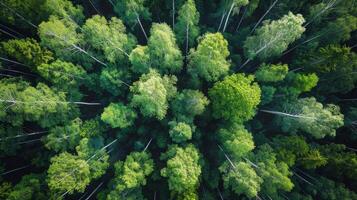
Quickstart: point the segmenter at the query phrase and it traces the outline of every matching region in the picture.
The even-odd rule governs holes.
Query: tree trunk
[[[222,16],[219,26],[217,30],[218,33],[222,25],[224,18],[226,14],[225,10],[223,14],[222,15]]]
[[[234,7],[234,3],[232,3],[229,11],[227,15],[226,19],[222,32],[225,32],[229,18],[232,11]]]
[[[145,37],[146,39],[147,41],[148,39],[148,38],[144,29],[141,22],[139,17],[137,13],[137,20]]]
[[[265,13],[258,21],[253,28],[250,34],[252,34],[255,30],[257,27],[261,22],[264,18],[270,11],[275,5],[278,1],[279,0],[275,0],[275,2],[273,2],[273,3]]]

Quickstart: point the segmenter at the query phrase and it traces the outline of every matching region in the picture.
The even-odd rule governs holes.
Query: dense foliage
[[[176,199],[181,200],[247,199],[272,200],[357,200],[357,13],[356,0],[106,0],[0,0],[0,199],[8,200],[87,199],[112,200]]]

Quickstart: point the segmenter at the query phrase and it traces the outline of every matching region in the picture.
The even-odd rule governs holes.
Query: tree
[[[244,43],[244,48],[246,57],[251,60],[257,57],[261,60],[265,60],[269,58],[278,56],[282,53],[287,49],[288,45],[295,41],[296,39],[300,38],[305,29],[302,25],[305,21],[301,14],[295,15],[289,11],[289,15],[284,15],[281,19],[274,21],[266,20],[261,27],[256,30],[256,34],[247,38]]]
[[[230,63],[226,60],[229,55],[228,46],[228,42],[224,38],[222,34],[218,33],[212,34],[214,33],[208,33],[200,38],[199,43],[196,50],[191,50],[189,57],[188,72],[192,77],[198,77],[203,79],[209,82],[213,82],[218,80],[223,76],[227,75],[230,67]]]
[[[198,150],[192,145],[188,145],[187,147],[183,148],[176,146],[171,146],[168,151],[164,154],[162,154],[161,159],[167,159],[166,167],[161,170],[161,176],[168,178],[169,189],[177,194],[184,194],[188,193],[195,192],[198,186],[199,182],[199,177],[201,173],[201,167],[199,163],[200,156]]]
[[[356,16],[347,14],[347,15],[342,16],[333,21],[329,21],[329,23],[322,28],[319,32],[322,36],[320,40],[323,45],[332,44],[336,44],[347,41],[350,39],[353,33],[357,28],[357,18]]]
[[[129,107],[128,107],[121,103],[112,103],[107,107],[105,108],[103,114],[102,112],[101,118],[104,122],[108,123],[112,128],[125,128],[131,126],[137,116],[135,112]]]
[[[248,198],[252,198],[256,196],[260,190],[260,186],[262,182],[262,180],[256,173],[252,167],[248,164],[244,162],[236,162],[233,166],[227,161],[226,160],[219,168],[220,172],[222,173],[222,177],[225,190],[226,189],[232,189],[235,194],[238,195],[245,194]]]
[[[25,175],[22,177],[20,182],[13,187],[11,192],[8,195],[6,199],[9,200],[18,200],[22,199],[23,200],[27,200],[36,199],[43,200],[47,199],[45,194],[43,193],[44,189],[42,185],[44,179],[43,175],[35,174],[28,174],[30,175]]]
[[[284,80],[284,79],[288,73],[288,65],[286,64],[276,64],[278,65],[271,64],[267,64],[263,63],[255,73],[255,75],[256,79],[260,82],[276,82]]]
[[[347,93],[353,89],[357,81],[357,57],[356,53],[352,52],[351,48],[343,46],[337,45],[328,45],[330,46],[323,47],[312,53],[312,55],[307,55],[307,58],[302,61],[302,64],[305,65],[308,71],[317,73],[321,80],[320,81],[317,89],[322,93],[328,93],[328,94],[337,92],[342,93]]]
[[[78,89],[79,85],[87,78],[85,70],[80,66],[72,64],[72,63],[59,60],[57,60],[49,64],[45,63],[38,66],[37,69],[40,75],[57,87],[64,90],[68,91],[69,90],[74,90]]]
[[[168,124],[171,126],[169,133],[172,140],[176,143],[181,143],[191,139],[192,137],[192,131],[190,125],[186,124],[187,123],[179,122],[177,123],[173,121]]]
[[[132,51],[129,56],[129,59],[131,63],[131,68],[134,73],[141,74],[148,73],[151,65],[150,56],[148,50],[148,46],[146,46],[136,45],[138,46],[134,49]]]
[[[201,92],[197,90],[194,90],[186,89],[176,95],[172,102],[171,108],[173,112],[177,119],[182,120],[189,122],[193,121],[193,118],[198,115],[200,115],[204,112],[205,108],[209,103],[209,101],[205,95]]]
[[[99,81],[101,88],[102,88],[114,96],[122,96],[127,94],[128,92],[128,87],[127,83],[131,82],[131,73],[130,73],[128,68],[124,67],[119,67],[112,65],[107,66],[109,67],[104,67],[101,72],[99,77]]]
[[[209,96],[212,103],[213,113],[213,117],[220,119],[228,120],[232,122],[238,122],[238,123],[246,121],[250,119],[254,116],[256,108],[260,101],[261,91],[257,83],[253,83],[254,76],[251,75],[245,76],[245,74],[235,74],[228,76],[221,82],[216,82],[213,87],[209,91]]]
[[[144,19],[150,19],[151,15],[148,8],[146,7],[145,6],[146,0],[117,0],[114,6],[114,11],[128,24],[133,24],[134,22],[138,22],[146,39],[147,39],[147,36],[141,22],[140,17]]]
[[[82,121],[78,118],[69,123],[68,125],[64,126],[58,126],[51,128],[48,135],[44,137],[42,141],[44,142],[46,148],[56,152],[62,152],[67,151],[74,150],[77,145],[78,145],[81,138],[81,134],[80,136]]]
[[[195,1],[193,0],[187,0],[182,6],[178,12],[178,16],[177,23],[174,30],[175,31],[178,44],[182,47],[185,47],[185,52],[187,55],[190,46],[191,48],[195,43],[197,37],[199,36],[200,30],[198,26],[200,15],[196,8]]]
[[[53,60],[53,53],[46,49],[40,46],[40,44],[35,40],[31,38],[28,38],[24,39],[14,39],[6,41],[1,43],[2,48],[1,49],[3,53],[7,55],[11,58],[14,58],[19,62],[30,67],[31,70],[36,71],[36,67],[42,64],[46,64]]]
[[[58,92],[53,90],[44,84],[39,82],[36,87],[29,86],[29,83],[15,79],[2,79],[0,82],[0,101],[1,99],[0,105],[1,109],[0,114],[0,120],[11,123],[15,126],[20,126],[26,121],[38,122],[43,127],[50,127],[57,124],[66,122],[73,117],[77,115],[77,111],[70,103],[66,101],[66,96],[64,92]]]
[[[113,63],[117,63],[123,65],[127,62],[127,58],[129,53],[134,47],[136,43],[136,39],[131,35],[126,35],[126,29],[124,25],[120,19],[113,17],[108,21],[102,16],[96,15],[91,18],[87,19],[85,23],[82,28],[82,31],[84,36],[84,40],[94,48],[103,52],[105,57],[109,62]]]
[[[176,43],[176,40],[174,34],[169,26],[165,23],[161,24],[153,23],[150,33],[151,35],[148,42],[148,51],[150,59],[150,66],[157,69],[163,74],[170,73],[177,73],[181,71],[183,63],[182,59],[182,55]]]
[[[105,150],[104,144],[104,140],[101,136],[97,136],[95,137],[85,138],[81,139],[81,140],[76,148],[76,151],[78,155],[78,158],[85,160],[88,163],[90,172],[90,180],[99,178],[106,173],[106,171],[109,166],[109,156],[107,152]],[[114,143],[109,143],[112,144]]]
[[[80,4],[75,6],[71,1],[67,0],[45,0],[45,4],[43,5],[43,9],[49,13],[49,15],[58,16],[56,17],[63,18],[71,18],[69,19],[76,21],[74,22],[82,23],[83,22],[85,17],[83,13],[83,8]]]
[[[3,7],[3,12],[0,13],[0,21],[5,22],[8,24],[14,25],[18,25],[20,27],[25,28],[29,28],[30,26],[29,24],[22,19],[18,17],[16,13],[12,11],[20,12],[23,17],[28,20],[35,24],[39,23],[47,17],[47,15],[46,10],[42,9],[41,10],[41,5],[43,5],[44,4],[46,0],[31,0],[24,2],[20,0],[5,0],[1,2],[1,6]]]
[[[145,178],[153,172],[154,164],[152,158],[151,160],[151,155],[145,152],[133,152],[127,156],[124,162],[123,161],[119,161],[115,163],[115,177],[111,184],[113,189],[115,190],[111,191],[107,197],[109,199],[126,199],[125,197],[126,193],[130,193],[133,189],[134,190],[140,189],[141,186],[145,186],[147,182]],[[135,199],[137,198],[132,198]],[[138,198],[141,199],[143,198]]]
[[[330,104],[324,107],[321,103],[317,102],[315,98],[311,97],[312,98],[303,98],[299,99],[295,102],[287,102],[282,105],[282,109],[288,112],[285,113],[281,112],[270,112],[270,113],[278,115],[277,122],[281,127],[284,132],[295,133],[299,130],[301,130],[309,134],[315,138],[320,139],[326,136],[335,136],[337,128],[343,126],[343,117],[338,106]]]
[[[83,192],[88,184],[90,183],[90,168],[87,162],[71,154],[65,152],[51,158],[51,164],[47,172],[47,181],[49,189],[54,192],[63,193],[67,193],[71,194],[75,192],[75,191],[79,192]]]
[[[54,51],[57,56],[67,61],[72,60],[74,56],[70,50],[75,46],[78,46],[82,41],[82,35],[77,33],[76,30],[77,27],[75,23],[67,19],[60,20],[55,17],[51,17],[48,22],[43,22],[39,25],[38,32],[42,45]],[[77,48],[72,50],[78,50]]]
[[[349,199],[353,200],[357,199],[357,194],[354,192],[350,190],[343,184],[338,183],[331,180],[323,177],[319,177],[316,182],[316,187],[312,187],[308,189],[310,194],[312,194],[315,198],[319,198],[323,200],[330,200]]]
[[[238,124],[234,124],[227,128],[223,128],[218,130],[218,136],[220,140],[223,145],[225,151],[229,156],[232,160],[238,161],[244,157],[249,152],[255,148],[252,134],[247,131],[244,127],[244,126]]]
[[[159,73],[154,70],[150,70],[150,72],[146,74],[142,75],[138,81],[133,83],[133,84],[130,88],[131,94],[132,92],[131,105],[134,107],[139,107],[142,114],[147,117],[155,117],[160,120],[164,118],[166,114],[168,107],[168,100],[172,98],[176,94],[176,90],[175,85],[177,80],[175,76],[166,76],[161,77]]]
[[[241,6],[244,6],[248,4],[249,2],[249,0],[231,0],[231,5],[227,15],[225,23],[223,27],[223,32],[225,32],[229,18],[231,13],[233,9],[234,8],[238,10],[239,10]]]
[[[252,162],[256,164],[257,166],[256,170],[258,175],[264,180],[261,186],[262,192],[263,193],[274,197],[278,195],[278,190],[290,192],[294,185],[288,177],[292,175],[286,163],[277,161],[276,156],[273,150],[268,144],[263,144],[265,145],[259,146],[258,150],[252,159]]]

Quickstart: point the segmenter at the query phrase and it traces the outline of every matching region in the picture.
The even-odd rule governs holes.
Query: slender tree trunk
[[[172,27],[173,31],[175,27],[175,0],[172,0],[173,13],[172,14],[172,25],[173,29]]]
[[[145,152],[151,143],[152,142],[152,138],[151,138],[144,149],[143,152]]]
[[[218,33],[222,25],[224,18],[226,14],[225,10],[223,14],[222,15],[222,16],[219,26],[217,30]]]
[[[222,32],[225,32],[229,18],[231,13],[233,9],[235,4],[233,3],[232,3],[229,11],[227,15],[226,19]]]
[[[189,43],[189,36],[188,38],[189,32],[189,24],[187,21],[186,32],[186,57],[188,53]]]
[[[315,120],[317,118],[311,117],[310,117],[302,115],[291,114],[277,111],[263,110],[259,110],[262,112],[273,114],[277,115],[290,117],[295,118],[313,119]]]
[[[70,104],[87,105],[101,105],[100,103],[96,103],[80,102],[71,102],[55,101],[35,101],[29,102],[13,100],[1,99],[0,98],[0,102],[6,103],[21,104],[47,104],[51,103],[62,104]]]
[[[244,7],[244,11],[240,20],[235,31],[236,32],[239,30],[240,26],[242,23],[246,13],[247,9],[247,7]]]
[[[148,39],[147,35],[143,27],[139,17],[137,13],[137,20],[145,37],[146,39],[147,41]]]
[[[11,139],[23,137],[36,135],[46,133],[49,131],[39,131],[41,132],[37,132],[29,133],[21,134],[13,136],[6,137],[4,138],[0,138],[0,141]]]
[[[261,22],[264,18],[270,11],[275,5],[278,1],[279,0],[275,0],[273,3],[265,13],[258,21],[253,28],[250,34],[252,34],[255,30],[257,27]]]

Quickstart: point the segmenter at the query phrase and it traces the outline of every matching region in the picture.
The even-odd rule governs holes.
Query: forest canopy
[[[53,200],[76,199],[121,200],[213,200],[217,199],[298,200],[357,200],[357,13],[356,0],[128,0],[0,0],[0,200]]]

